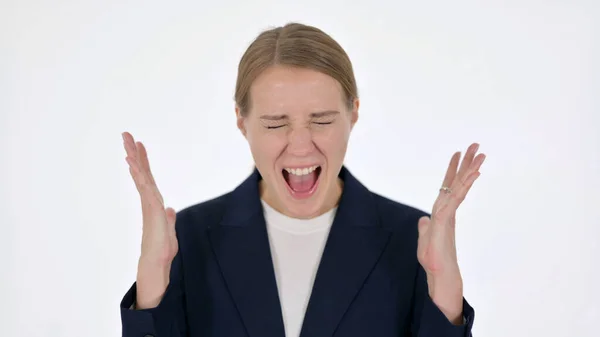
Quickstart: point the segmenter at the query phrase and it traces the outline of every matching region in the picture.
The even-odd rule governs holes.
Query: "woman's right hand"
[[[129,165],[129,170],[140,196],[143,221],[141,254],[138,262],[136,308],[140,309],[156,307],[162,298],[169,282],[170,265],[178,250],[178,244],[175,231],[176,214],[173,208],[165,208],[163,198],[159,191],[150,169],[147,152],[142,142],[136,142],[130,133],[124,131],[122,135],[127,156],[126,160]]]

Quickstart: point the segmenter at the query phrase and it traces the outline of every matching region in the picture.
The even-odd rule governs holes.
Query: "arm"
[[[437,198],[430,216],[422,216],[418,222],[418,240],[417,249],[418,267],[415,288],[415,321],[412,330],[413,336],[420,337],[470,337],[474,314],[473,310],[463,298],[462,279],[457,259],[455,231],[456,227],[456,212],[459,206],[463,201],[474,182],[480,175],[479,170],[485,158],[484,154],[476,155],[480,145],[474,142],[467,150],[459,168],[461,153],[457,152],[452,156]]]
[[[127,153],[126,160],[129,166],[129,170],[140,196],[141,201],[143,230],[141,250],[136,281],[124,298],[121,303],[122,337],[131,337],[148,336],[159,337],[184,337],[186,326],[183,300],[182,271],[182,262],[175,228],[177,214],[173,208],[165,208],[163,197],[158,189],[151,171],[145,146],[140,142],[136,142],[131,134],[125,131],[122,135],[125,149]]]
[[[411,328],[411,335],[415,337],[472,337],[471,331],[474,319],[474,310],[463,297],[462,301],[462,316],[464,319],[463,324],[454,324],[442,311],[435,303],[429,294],[429,292],[426,275],[420,264],[418,264],[417,276],[415,282],[413,313]]]
[[[180,253],[178,253],[173,260],[171,267],[168,285],[164,294],[156,307],[144,309],[134,309],[136,301],[137,286],[137,282],[131,287],[122,300],[120,305],[123,337],[137,337],[149,335],[155,337],[187,337],[187,324],[184,303],[184,296],[182,274],[182,265]]]

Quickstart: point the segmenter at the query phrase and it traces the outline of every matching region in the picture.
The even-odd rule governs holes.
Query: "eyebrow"
[[[314,112],[310,114],[311,118],[319,118],[326,117],[339,114],[339,111],[335,110],[328,110],[324,111]],[[259,119],[266,120],[270,120],[275,121],[287,119],[289,118],[288,115],[284,114],[281,114],[277,115],[262,115]]]

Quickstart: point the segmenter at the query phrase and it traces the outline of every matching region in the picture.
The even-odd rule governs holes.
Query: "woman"
[[[142,249],[136,281],[120,304],[124,337],[239,336],[269,337],[274,336],[421,336],[469,336],[475,313],[462,296],[462,281],[455,250],[454,219],[456,210],[477,177],[485,155],[477,153],[477,143],[468,148],[459,169],[460,152],[453,154],[430,220],[427,213],[387,199],[366,189],[343,165],[350,132],[358,118],[359,101],[351,62],[342,48],[328,35],[316,28],[297,23],[262,32],[249,47],[241,59],[235,93],[237,125],[249,144],[257,169],[232,192],[176,212],[166,207],[151,174],[145,147],[128,133],[123,134],[130,172],[142,199],[143,223]]]

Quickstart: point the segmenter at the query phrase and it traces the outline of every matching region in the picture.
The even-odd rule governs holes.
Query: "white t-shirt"
[[[322,215],[312,219],[298,219],[289,217],[278,212],[262,200],[278,289],[285,329],[285,337],[299,337],[305,313],[307,307],[315,277],[330,228],[337,208],[333,209]]]

